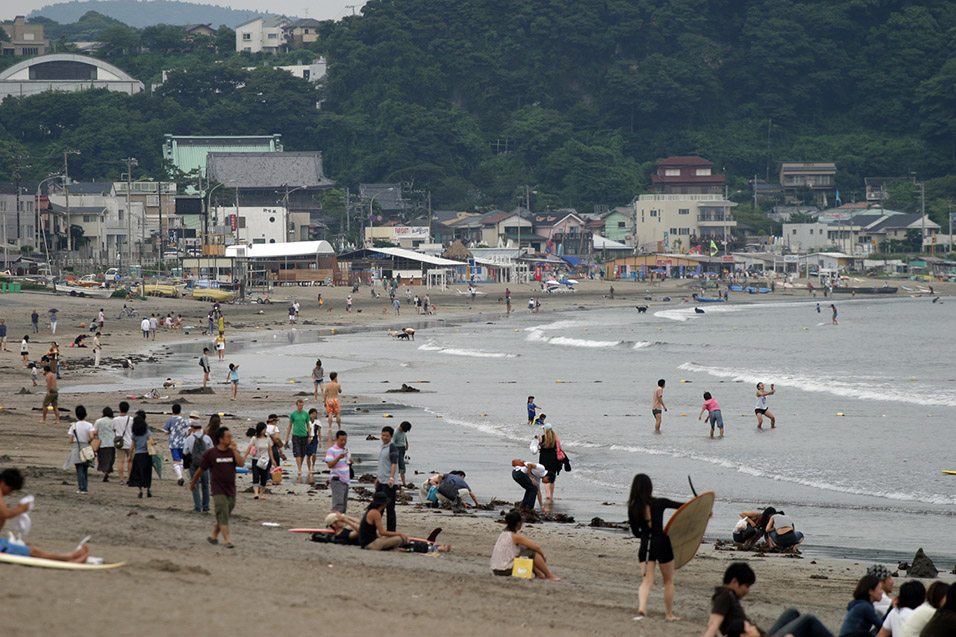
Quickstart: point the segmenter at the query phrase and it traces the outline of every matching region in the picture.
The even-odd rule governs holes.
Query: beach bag
[[[198,435],[193,435],[194,439],[189,466],[189,468],[196,470],[200,468],[203,456],[207,449],[206,443],[203,434],[201,433]]]
[[[430,487],[426,497],[426,500],[430,502],[437,502],[438,487],[434,486]]]
[[[79,458],[81,463],[90,463],[94,460],[95,456],[95,452],[91,446],[79,448]]]
[[[157,451],[156,444],[151,440],[147,440],[147,452],[149,456],[153,456],[157,455]]]
[[[283,474],[281,468],[275,467],[271,473],[271,478],[274,485],[278,485],[282,483]]]
[[[256,462],[256,466],[261,470],[267,469],[270,463],[270,459],[267,453],[259,456]]]
[[[102,442],[99,438],[93,438],[91,441],[91,446],[94,451],[95,452],[99,452],[98,451],[101,446]]]
[[[514,577],[524,579],[531,579],[534,577],[533,566],[533,559],[518,557],[513,560],[513,566],[511,576]]]
[[[534,438],[529,445],[529,449],[532,454],[538,454],[540,450],[540,444],[538,439]]]
[[[127,416],[126,426],[125,426],[122,434],[118,434],[114,436],[114,447],[117,449],[124,449],[125,439],[125,434],[128,429],[130,425],[130,418],[131,417]]]
[[[564,461],[567,457],[563,451],[561,447],[560,442],[556,436],[555,440],[556,444],[556,458],[560,461]]]

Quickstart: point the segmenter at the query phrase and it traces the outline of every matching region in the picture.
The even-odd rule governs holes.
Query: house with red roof
[[[725,184],[725,176],[713,173],[713,163],[698,156],[673,156],[656,163],[656,170],[651,179],[653,192],[660,194],[704,194],[723,195]]]

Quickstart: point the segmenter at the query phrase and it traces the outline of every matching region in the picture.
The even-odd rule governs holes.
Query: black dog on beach
[[[636,306],[636,310],[637,309],[639,313],[646,313],[648,306]]]

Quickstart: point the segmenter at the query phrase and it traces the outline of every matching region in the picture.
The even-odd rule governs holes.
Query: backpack
[[[207,449],[206,443],[204,439],[204,434],[199,433],[199,435],[193,434],[194,438],[194,442],[190,456],[191,456],[190,467],[195,470],[200,468],[203,456]]]

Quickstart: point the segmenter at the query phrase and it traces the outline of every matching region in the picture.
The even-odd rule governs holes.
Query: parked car
[[[113,267],[108,269],[104,275],[104,278],[106,282],[115,281],[121,277],[120,272],[120,268]]]

